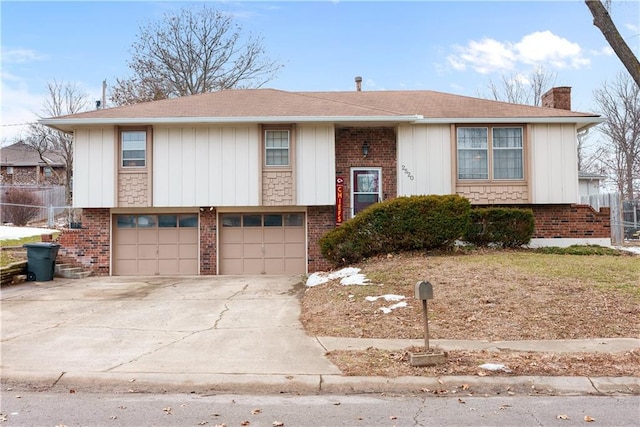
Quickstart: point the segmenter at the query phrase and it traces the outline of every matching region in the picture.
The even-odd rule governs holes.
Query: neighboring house
[[[0,177],[2,185],[30,186],[49,185],[63,185],[65,177],[65,161],[58,153],[45,153],[46,162],[41,159],[39,153],[33,148],[23,142],[18,142],[11,145],[0,148]]]
[[[42,124],[74,134],[74,207],[83,208],[82,230],[66,230],[61,237],[61,255],[103,274],[120,275],[264,274],[307,273],[330,268],[319,252],[318,242],[321,236],[372,203],[399,196],[456,193],[469,198],[474,206],[498,205],[532,208],[537,221],[533,245],[585,243],[610,244],[608,212],[599,213],[579,203],[577,159],[577,132],[604,121],[599,115],[570,111],[570,87],[555,88],[543,96],[543,107],[519,105],[428,91],[360,91],[350,92],[290,92],[268,89],[230,90],[119,107],[41,120]]]
[[[590,198],[599,196],[601,193],[601,184],[608,178],[605,175],[587,172],[579,171],[578,177],[579,183],[579,192],[582,202],[589,205],[589,200]]]

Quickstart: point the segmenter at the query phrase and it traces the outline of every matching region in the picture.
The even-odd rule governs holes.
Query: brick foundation
[[[217,235],[217,228],[216,211],[215,209],[211,211],[205,209],[204,211],[200,213],[199,225],[200,229],[200,275],[217,275],[217,249],[216,245]]]
[[[322,257],[318,243],[320,238],[327,232],[335,228],[335,210],[334,206],[309,206],[307,213],[308,243],[308,272],[311,273],[319,271],[327,271],[331,269],[331,265],[327,260]]]
[[[87,208],[82,211],[82,229],[63,229],[58,237],[58,242],[60,246],[57,257],[57,262],[67,263],[90,270],[96,275],[109,275],[110,261],[110,209],[94,208]]]
[[[572,204],[570,205],[539,205],[531,206],[534,212],[535,220],[535,229],[533,238],[611,238],[610,211],[609,207],[602,207],[599,212],[594,210],[590,205],[582,205]]]

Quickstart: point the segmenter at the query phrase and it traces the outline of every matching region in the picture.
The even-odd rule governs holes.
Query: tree
[[[640,86],[640,63],[620,34],[612,20],[607,8],[600,0],[584,0],[594,19],[593,23],[602,33],[609,44],[623,64],[635,82],[636,86]],[[604,2],[609,5],[610,1]]]
[[[272,79],[282,66],[266,57],[261,38],[251,35],[243,37],[242,28],[233,21],[232,16],[204,5],[200,7],[184,8],[177,13],[167,13],[161,21],[141,27],[137,41],[132,44],[132,59],[127,63],[133,74],[130,78],[118,79],[111,91],[110,100],[118,106],[153,100],[184,96],[232,88],[247,87],[260,87]]]
[[[52,166],[51,170],[55,173],[59,183],[64,183],[67,203],[71,204],[71,190],[73,171],[73,139],[72,135],[38,124],[31,124],[29,130],[29,136],[25,142],[36,150],[44,163],[51,165],[50,161],[47,157],[47,153],[54,152],[61,156],[65,165],[65,177],[60,176]],[[63,116],[76,113],[86,110],[89,104],[89,97],[74,83],[67,83],[55,81],[47,83],[48,96],[45,100],[39,118]]]
[[[501,75],[501,83],[497,84],[490,79],[488,85],[491,95],[484,97],[500,101],[521,104],[540,106],[542,96],[546,91],[552,87],[558,74],[550,72],[542,67],[537,67],[528,75],[519,74],[505,75]]]
[[[617,188],[623,199],[632,199],[640,196],[640,87],[633,82],[628,75],[621,72],[612,83],[605,82],[602,88],[594,91],[594,97],[601,114],[607,118],[600,128],[600,132],[607,137],[602,161],[615,177]]]

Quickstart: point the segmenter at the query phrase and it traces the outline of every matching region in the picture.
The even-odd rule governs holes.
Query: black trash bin
[[[42,243],[32,243],[24,244],[23,247],[27,248],[27,280],[32,281],[48,281],[53,280],[55,271],[55,261],[60,245],[56,243],[40,242]]]

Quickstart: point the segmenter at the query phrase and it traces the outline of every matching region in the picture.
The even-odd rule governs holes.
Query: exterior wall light
[[[369,143],[365,141],[362,147],[363,156],[366,158],[368,156],[369,152]]]

